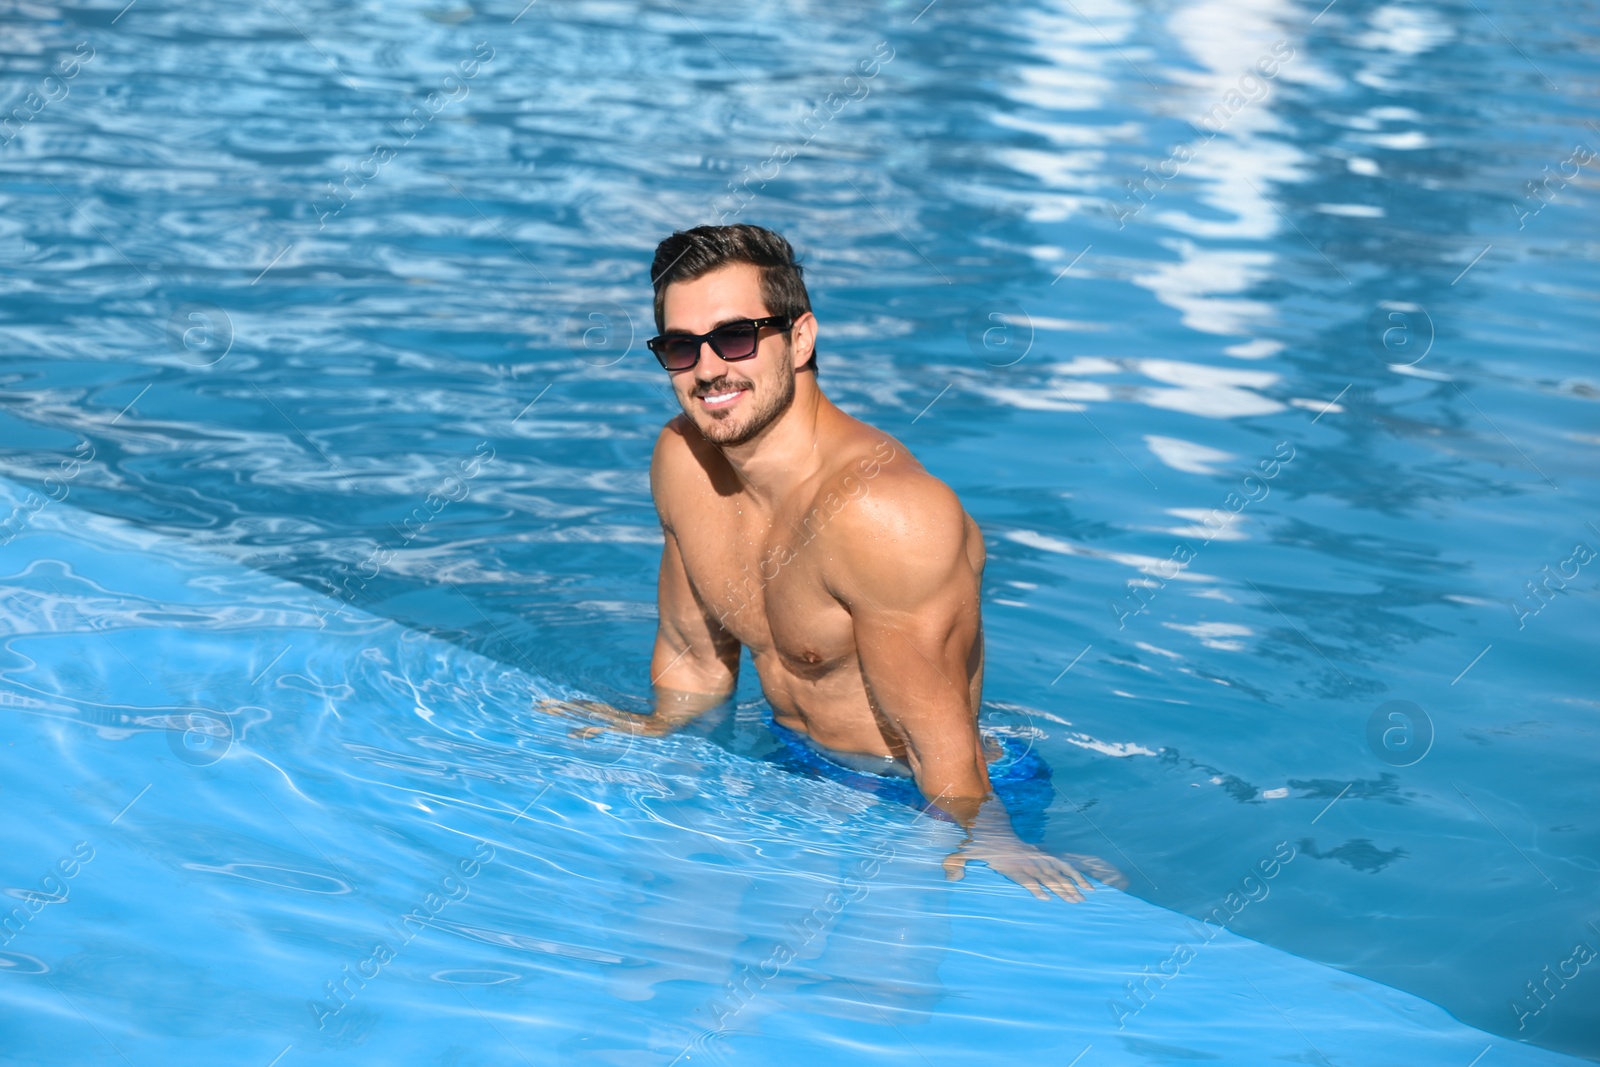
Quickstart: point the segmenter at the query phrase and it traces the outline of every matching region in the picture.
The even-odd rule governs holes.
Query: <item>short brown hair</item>
[[[654,293],[654,314],[658,332],[664,328],[664,294],[670,283],[691,281],[730,263],[746,263],[759,268],[761,297],[769,313],[795,320],[812,310],[803,278],[803,270],[789,242],[776,232],[749,223],[717,226],[701,226],[675,232],[658,244],[650,272]],[[810,366],[816,366],[814,352]]]

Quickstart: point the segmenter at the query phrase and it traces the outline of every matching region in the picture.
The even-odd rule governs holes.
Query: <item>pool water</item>
[[[1600,530],[1594,88],[1600,14],[1592,5],[1187,3],[881,4],[863,8],[685,3],[180,6],[140,0],[92,8],[31,4],[0,15],[0,343],[0,792],[5,812],[0,1061],[23,1063],[500,1063],[943,1062],[1501,1064],[1600,1059],[1600,835],[1594,823]],[[842,407],[893,434],[957,491],[985,532],[986,725],[1049,764],[1051,793],[1029,816],[1050,848],[1101,855],[1130,879],[1081,905],[1043,904],[979,866],[946,884],[939,865],[961,834],[906,804],[784,769],[748,663],[733,710],[666,741],[582,740],[529,708],[541,696],[593,697],[643,711],[660,541],[645,476],[652,440],[675,404],[650,354],[649,252],[674,227],[724,220],[778,227],[802,250],[821,327],[821,384]]]

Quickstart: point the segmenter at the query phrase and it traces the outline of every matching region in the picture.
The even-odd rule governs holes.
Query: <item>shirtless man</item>
[[[968,860],[980,860],[1041,898],[1078,901],[1091,886],[1073,866],[1020,840],[990,783],[977,720],[984,663],[979,586],[986,555],[979,528],[947,486],[924,470],[898,441],[841,411],[818,388],[815,361],[817,326],[792,248],[783,237],[757,226],[731,225],[676,232],[659,245],[652,268],[658,336],[650,342],[683,410],[659,434],[651,465],[651,486],[665,538],[658,585],[659,621],[651,665],[655,712],[646,718],[598,704],[557,705],[633,733],[663,735],[726,700],[734,689],[742,646],[749,649],[775,720],[847,761],[907,765],[922,795],[965,827],[968,839],[944,861],[948,878],[960,879]]]

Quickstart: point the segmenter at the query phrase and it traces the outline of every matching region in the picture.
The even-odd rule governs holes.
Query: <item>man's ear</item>
[[[812,312],[807,312],[794,321],[791,334],[793,349],[793,366],[796,371],[809,365],[814,352],[817,330],[817,322]]]

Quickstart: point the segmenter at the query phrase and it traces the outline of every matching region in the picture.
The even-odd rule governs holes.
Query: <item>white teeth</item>
[[[720,403],[729,400],[738,395],[738,391],[728,393],[710,395],[703,398],[710,403]]]

